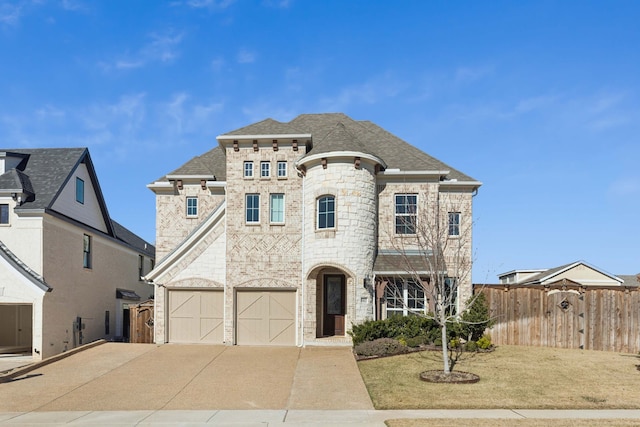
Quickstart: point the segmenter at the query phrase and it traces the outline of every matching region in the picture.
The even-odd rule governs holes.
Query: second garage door
[[[201,343],[218,344],[223,342],[224,323],[223,318],[223,291],[195,290],[169,290],[169,342],[178,343]]]
[[[236,318],[237,344],[242,345],[296,345],[296,330],[295,326],[296,310],[296,291],[266,291],[245,290],[236,292]]]

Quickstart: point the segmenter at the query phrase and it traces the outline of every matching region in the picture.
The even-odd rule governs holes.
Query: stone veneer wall
[[[379,249],[384,250],[413,249],[424,249],[417,246],[411,236],[395,235],[395,194],[418,194],[418,221],[425,220],[435,224],[436,209],[439,205],[441,223],[441,227],[447,227],[448,212],[461,212],[461,238],[449,238],[446,244],[445,259],[450,266],[456,258],[462,258],[464,263],[472,262],[472,191],[455,191],[442,189],[439,182],[401,182],[389,180],[378,185],[379,197],[379,232],[378,241]],[[458,301],[460,309],[472,294],[471,273],[471,267],[463,267],[458,268],[454,267],[449,270],[466,273],[459,285]],[[398,270],[402,270],[403,266],[399,266]]]
[[[165,193],[158,190],[156,196],[156,260],[160,261],[172,250],[180,244],[193,229],[197,227],[208,215],[224,201],[225,197],[223,189],[202,189],[199,180],[197,184],[185,183],[182,190],[175,188]],[[186,197],[198,197],[198,217],[186,217]]]
[[[302,180],[295,168],[295,161],[304,154],[305,149],[303,144],[298,151],[294,151],[290,142],[279,142],[277,152],[273,148],[271,143],[261,144],[256,152],[251,145],[240,144],[239,151],[234,151],[233,147],[226,147],[227,167],[227,205],[226,209],[227,231],[226,255],[227,259],[225,303],[227,316],[225,320],[225,342],[235,342],[234,319],[235,289],[244,287],[259,288],[285,288],[297,290],[298,308],[301,303],[301,267],[302,233],[301,225],[302,211]],[[285,201],[285,224],[270,224],[270,194],[284,193]],[[245,224],[245,194],[260,194],[260,224]],[[267,178],[260,178],[260,161],[269,161],[271,165],[271,176]],[[254,161],[254,178],[243,178],[244,161]],[[277,178],[277,161],[287,161],[287,178]],[[300,330],[302,310],[298,309],[298,330]]]
[[[364,278],[372,273],[376,244],[377,217],[376,180],[373,165],[363,162],[361,168],[355,168],[353,159],[338,160],[329,158],[326,170],[320,164],[310,165],[307,169],[304,186],[304,204],[305,208],[304,231],[304,261],[303,270],[307,276],[305,292],[305,315],[304,336],[307,341],[316,338],[317,324],[317,314],[321,308],[317,302],[321,300],[321,295],[317,295],[315,276],[309,277],[319,266],[325,266],[335,272],[339,270],[346,275],[346,329],[350,330],[352,325],[373,318],[373,297],[370,289],[364,288]],[[328,194],[334,195],[336,204],[336,219],[335,230],[316,230],[317,211],[316,207],[318,197]]]

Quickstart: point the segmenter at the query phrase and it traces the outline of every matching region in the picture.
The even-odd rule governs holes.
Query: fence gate
[[[130,322],[130,343],[154,343],[154,300],[149,300],[136,305],[131,305],[129,308]]]

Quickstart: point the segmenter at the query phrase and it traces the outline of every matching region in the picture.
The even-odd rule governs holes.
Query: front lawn
[[[480,375],[480,382],[473,384],[436,384],[424,382],[419,379],[419,373],[426,370],[442,368],[441,352],[422,352],[358,362],[361,373],[376,409],[471,409],[475,408],[560,409],[640,409],[640,359],[637,355],[606,352],[513,346],[500,346],[492,353],[467,353],[454,369]]]

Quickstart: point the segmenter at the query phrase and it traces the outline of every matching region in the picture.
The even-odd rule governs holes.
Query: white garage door
[[[237,344],[242,345],[296,345],[295,315],[296,291],[237,291],[236,298],[236,306]]]
[[[195,290],[169,290],[169,342],[178,343],[203,343],[218,344],[223,342],[224,323],[223,318],[223,291]]]

